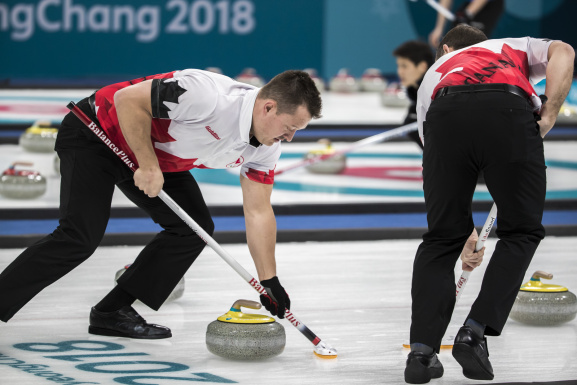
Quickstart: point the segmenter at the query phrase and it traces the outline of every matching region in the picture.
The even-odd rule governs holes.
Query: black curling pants
[[[497,206],[497,235],[499,240],[487,266],[480,292],[467,317],[486,324],[486,335],[500,335],[505,324],[529,264],[545,232],[541,223],[546,191],[546,177],[542,138],[530,105],[524,98],[505,92],[492,91],[452,94],[435,99],[427,113],[424,131],[423,175],[428,227],[415,256],[412,283],[412,317],[410,343],[425,343],[438,351],[453,311],[456,291],[454,269],[464,245],[473,229],[471,205],[479,170],[484,172],[486,185]],[[486,254],[484,264],[490,258]]]
[[[179,217],[158,198],[149,198],[134,185],[132,171],[86,127],[71,112],[64,118],[56,143],[56,149],[61,160],[61,174],[60,219],[56,230],[22,252],[0,275],[0,320],[6,322],[38,293],[68,273],[92,255],[102,239],[108,222],[112,197],[115,185],[133,202],[149,214],[151,218],[164,229],[141,251],[130,268],[118,280],[119,287],[157,311],[206,245]],[[212,235],[214,226],[207,207],[196,182],[190,173],[186,172],[164,173],[165,182],[163,188],[196,222]],[[87,101],[83,100],[77,105],[92,117]],[[125,261],[117,261],[123,265]]]

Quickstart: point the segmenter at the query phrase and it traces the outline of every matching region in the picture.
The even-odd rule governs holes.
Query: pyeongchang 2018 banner
[[[252,67],[267,80],[286,69],[297,68],[320,68],[322,61],[322,1],[297,0],[285,1],[243,0],[101,0],[97,2],[86,0],[14,0],[0,3],[0,45],[4,52],[0,68],[0,78],[24,78],[47,77],[59,78],[136,76],[187,68],[220,67],[228,76],[236,76],[244,67]]]

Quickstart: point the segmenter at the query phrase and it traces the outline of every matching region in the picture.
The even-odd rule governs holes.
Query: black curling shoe
[[[469,326],[462,326],[455,339],[452,351],[452,355],[462,367],[464,376],[470,379],[477,380],[493,380],[494,376],[492,366],[488,358],[489,354],[487,347],[487,342],[485,337],[481,338],[477,336]]]
[[[415,384],[422,384],[427,383],[432,379],[442,377],[444,372],[443,366],[437,357],[436,352],[429,355],[421,352],[410,352],[407,359],[406,366],[404,374],[406,383]]]
[[[97,335],[122,337],[140,339],[160,339],[172,337],[171,330],[166,327],[148,323],[130,306],[126,306],[114,312],[103,312],[99,311],[93,307],[90,313],[90,320],[89,333]]]

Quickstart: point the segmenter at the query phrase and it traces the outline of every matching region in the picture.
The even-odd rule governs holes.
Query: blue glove
[[[280,283],[278,277],[274,276],[274,277],[260,282],[261,286],[266,290],[267,294],[261,294],[260,297],[261,304],[273,315],[283,319],[285,315],[285,309],[290,309],[290,298]]]

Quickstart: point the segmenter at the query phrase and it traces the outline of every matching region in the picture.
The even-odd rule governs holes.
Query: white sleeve
[[[281,154],[281,147],[279,142],[270,146],[261,145],[257,151],[257,156],[241,166],[241,175],[253,181],[265,184],[274,184],[274,171]]]
[[[423,123],[425,119],[427,109],[424,105],[422,100],[421,97],[418,97],[416,106],[417,112],[417,117],[418,129],[419,137],[424,146],[423,126]]]
[[[529,78],[532,84],[536,84],[545,78],[546,70],[548,62],[548,49],[553,40],[532,38],[528,37],[527,50],[527,54],[530,71]]]
[[[208,77],[197,72],[195,73],[188,73],[183,76],[176,76],[172,78],[164,79],[154,79],[152,83],[151,94],[151,98],[152,114],[154,118],[169,119],[185,123],[192,123],[200,121],[210,115],[216,107],[218,95],[214,82]]]
[[[422,143],[425,144],[423,130],[423,124],[426,119],[426,115],[432,101],[432,94],[440,79],[440,74],[436,70],[439,66],[439,61],[432,66],[431,66],[425,75],[421,84],[418,90],[416,107],[419,136]]]

